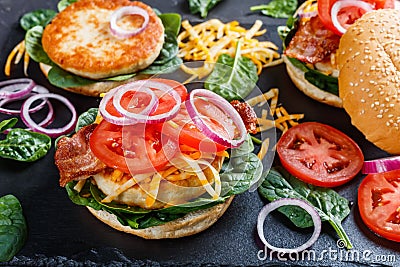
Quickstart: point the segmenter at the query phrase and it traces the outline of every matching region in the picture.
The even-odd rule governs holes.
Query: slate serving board
[[[224,265],[349,266],[371,265],[400,266],[400,244],[380,238],[369,231],[360,219],[356,202],[358,186],[363,177],[359,175],[353,181],[337,190],[352,202],[351,214],[345,220],[343,225],[354,245],[353,254],[348,254],[346,250],[337,246],[335,234],[329,225],[324,225],[322,234],[312,248],[315,255],[310,259],[306,256],[295,259],[279,255],[265,256],[262,252],[262,246],[256,235],[256,219],[259,211],[264,204],[257,192],[248,192],[236,197],[224,216],[208,230],[197,235],[174,240],[164,240],[150,241],[115,231],[94,218],[85,208],[74,205],[68,198],[64,189],[58,186],[58,172],[53,162],[54,149],[46,157],[34,163],[21,163],[0,158],[0,195],[13,194],[19,198],[22,204],[29,228],[29,235],[26,244],[13,260],[0,266],[42,266],[46,265],[89,266],[103,265],[120,266],[132,265],[136,266],[151,265],[207,266]],[[313,101],[297,90],[289,79],[283,65],[264,70],[257,85],[263,92],[273,87],[280,88],[280,101],[290,113],[305,113],[305,121],[317,121],[329,124],[346,133],[358,143],[363,151],[366,159],[370,159],[387,155],[364,139],[363,135],[351,125],[350,120],[343,110],[327,106]],[[0,70],[4,66],[6,57],[13,47],[23,38],[24,32],[19,26],[19,18],[27,12],[41,8],[56,9],[57,1],[46,1],[0,0]],[[268,18],[257,13],[250,13],[248,7],[266,2],[253,0],[246,1],[234,0],[225,0],[209,13],[208,19],[218,18],[225,22],[235,20],[248,27],[257,19],[262,20],[267,30],[266,38],[281,46],[275,27],[285,24],[285,20]],[[310,236],[311,230],[302,231],[294,228],[279,213],[267,218],[271,228],[268,233],[270,242],[283,246],[293,246],[298,245]],[[53,92],[61,94],[69,98],[80,114],[91,107],[98,107],[99,99],[81,96],[61,90],[50,85],[39,71],[36,64],[32,63],[29,69],[30,76],[38,83],[47,87]],[[162,1],[143,1],[164,12],[177,12],[194,24],[203,21],[198,17],[189,13],[187,2],[182,0]],[[11,77],[23,77],[21,65],[13,69]],[[7,79],[1,70],[0,80]],[[7,118],[3,114],[0,119]]]

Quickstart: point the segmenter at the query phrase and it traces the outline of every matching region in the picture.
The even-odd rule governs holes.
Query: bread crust
[[[400,108],[400,10],[383,9],[367,13],[353,24],[342,37],[338,52],[338,61],[340,70],[339,81],[339,94],[342,99],[345,111],[350,115],[352,123],[364,134],[366,138],[380,148],[392,154],[400,154]]]
[[[286,65],[287,72],[289,76],[297,88],[309,97],[317,101],[336,107],[341,108],[342,106],[342,99],[335,95],[328,92],[324,91],[310,83],[305,79],[303,71],[296,67],[288,60],[286,56],[283,56],[283,59]]]
[[[141,2],[125,0],[81,0],[70,5],[56,16],[49,25],[45,27],[42,38],[43,48],[52,61],[63,69],[80,76],[93,79],[98,79],[136,72],[149,66],[158,56],[162,48],[164,40],[164,28],[160,19],[149,6]],[[146,10],[149,15],[149,22],[147,26],[141,33],[129,38],[119,38],[113,35],[109,28],[110,17],[113,12],[122,6],[137,6]],[[129,23],[139,28],[143,19],[138,16],[134,16]]]
[[[225,202],[203,210],[189,213],[182,217],[173,221],[168,222],[164,224],[143,229],[134,229],[128,226],[124,226],[119,223],[116,216],[105,211],[101,210],[94,210],[93,208],[87,207],[88,209],[96,218],[110,226],[116,230],[131,234],[147,239],[155,239],[178,238],[186,236],[193,235],[205,230],[215,223],[225,212],[231,203],[234,196],[230,196]]]

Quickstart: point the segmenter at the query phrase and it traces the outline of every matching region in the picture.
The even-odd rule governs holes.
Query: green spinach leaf
[[[205,88],[210,90],[220,95],[229,101],[231,101],[235,99],[242,100],[249,95],[256,85],[258,78],[256,65],[249,59],[240,55],[240,42],[238,42],[236,49],[235,57],[233,58],[226,54],[220,55],[214,68],[210,75],[207,78],[205,82]]]
[[[40,26],[44,27],[56,16],[57,12],[53,10],[47,9],[40,9],[25,14],[21,17],[20,22],[21,27],[26,31],[27,31],[36,26]]]
[[[132,73],[130,74],[120,75],[112,77],[102,79],[102,81],[124,81],[132,78],[136,76],[136,73]]]
[[[298,5],[298,1],[296,0],[273,0],[268,3],[268,4],[249,7],[251,11],[260,11],[265,15],[276,18],[288,18],[292,16],[296,10]]]
[[[77,0],[62,0],[57,4],[57,8],[59,12],[63,11],[64,9],[73,3],[77,2]]]
[[[46,135],[34,132],[29,131],[24,129],[17,129],[13,129],[7,134],[6,139],[0,141],[0,157],[17,160],[17,161],[30,162],[36,161],[46,155],[49,150],[51,146],[51,138]]]
[[[69,197],[72,202],[78,205],[91,207],[92,208],[96,210],[100,210],[103,206],[97,202],[92,196],[90,190],[91,184],[89,180],[89,178],[80,192],[77,192],[74,188],[75,184],[77,183],[73,181],[68,183],[65,187],[67,191],[67,193]]]
[[[193,14],[195,14],[199,13],[202,18],[206,18],[208,14],[209,11],[220,2],[223,0],[188,0],[190,12]]]
[[[322,221],[328,221],[337,233],[340,239],[346,242],[347,248],[353,248],[350,240],[342,226],[341,222],[349,215],[350,211],[348,200],[341,196],[334,190],[327,188],[318,187],[302,182],[282,168],[276,167],[278,168],[272,168],[269,172],[264,174],[264,180],[259,188],[259,192],[262,197],[270,201],[273,201],[282,198],[295,198],[305,200],[316,209],[320,216]],[[287,206],[277,209],[288,217],[297,227],[309,227],[313,225],[311,217],[307,212],[300,208],[292,206]]]
[[[171,33],[172,36],[176,36],[179,34],[181,25],[181,17],[179,14],[175,13],[165,13],[158,15],[161,20],[165,30],[165,32],[167,32]]]
[[[73,74],[64,70],[59,67],[54,65],[50,70],[48,74],[48,78],[49,82],[53,85],[61,88],[65,88],[81,86],[89,85],[97,82],[97,81],[81,77]]]
[[[310,83],[323,90],[338,96],[338,79],[335,77],[329,76],[308,67],[302,62],[294,58],[287,57],[290,62],[296,67],[300,69],[305,72],[304,75],[305,79],[310,82]]]
[[[15,126],[15,125],[18,121],[18,119],[16,118],[12,118],[10,119],[1,121],[0,124],[0,133]]]
[[[25,243],[27,236],[27,226],[26,221],[24,217],[21,205],[19,201],[15,196],[11,195],[6,195],[0,198],[0,262],[5,262],[11,260],[18,251],[22,248]]]
[[[83,127],[88,125],[93,124],[96,119],[98,112],[98,108],[90,108],[90,109],[80,115],[78,118],[76,126],[75,131],[76,132]]]
[[[27,31],[26,35],[25,36],[25,44],[26,50],[31,58],[35,61],[39,63],[43,63],[49,65],[53,65],[53,63],[44,50],[43,51],[42,42],[43,26],[38,25],[40,26],[35,26]]]
[[[183,62],[181,58],[176,56],[174,58],[161,65],[153,64],[148,67],[140,72],[142,74],[150,75],[163,74],[171,73],[175,71],[180,68],[180,67]]]

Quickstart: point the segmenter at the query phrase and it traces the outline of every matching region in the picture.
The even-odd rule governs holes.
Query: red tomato
[[[358,192],[358,204],[361,217],[364,222],[372,231],[385,238],[395,241],[400,242],[400,170],[396,170],[387,172],[367,175],[361,183]]]
[[[171,110],[175,103],[175,101],[171,95],[163,93],[160,91],[159,90],[160,95],[158,108],[150,115],[154,115],[166,113],[170,110]],[[176,91],[177,91],[181,98],[181,100],[183,103],[186,99],[187,95],[187,91],[186,87],[182,84],[174,80],[165,79],[159,78],[152,78],[151,81],[154,81],[164,83],[170,86]]]
[[[90,137],[89,145],[92,151],[97,158],[110,167],[118,169],[126,173],[130,173],[134,174],[150,172],[155,170],[159,170],[167,164],[169,158],[172,158],[177,151],[179,145],[168,138],[164,139],[159,132],[155,131],[154,126],[150,125],[138,124],[131,126],[118,126],[103,120],[96,128]]]
[[[291,128],[283,134],[277,144],[277,151],[283,167],[288,170],[291,174],[303,181],[318,186],[329,187],[333,187],[341,185],[352,179],[362,169],[364,158],[362,152],[356,143],[346,135],[340,131],[330,126],[324,124],[313,122],[305,122]]]
[[[318,13],[319,17],[325,26],[327,28],[337,34],[342,36],[342,34],[334,25],[332,21],[331,13],[332,5],[339,0],[318,0]],[[347,7],[340,10],[338,16],[338,20],[341,25],[346,28],[353,23],[365,13],[365,10],[358,7],[353,6],[351,7]],[[395,0],[364,0],[364,2],[370,3],[374,9],[389,8],[394,8]]]

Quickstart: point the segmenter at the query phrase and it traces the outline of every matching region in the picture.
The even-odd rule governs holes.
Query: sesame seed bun
[[[382,9],[367,13],[350,26],[341,39],[338,52],[339,76],[339,95],[343,101],[343,107],[350,116],[352,123],[364,134],[366,138],[380,148],[392,154],[400,154],[400,71],[400,11],[392,9]]]
[[[46,26],[43,32],[42,41],[43,48],[51,60],[61,68],[76,75],[92,79],[99,79],[132,73],[147,67],[158,57],[164,42],[164,27],[161,20],[149,6],[141,2],[125,0],[80,0],[70,5],[55,16],[51,23]],[[129,38],[119,38],[111,33],[109,24],[112,13],[123,6],[136,6],[145,10],[149,16],[149,22],[142,32]],[[129,25],[134,25],[136,29],[141,26],[144,19],[137,15],[122,18],[119,22]]]
[[[225,212],[231,203],[234,196],[230,196],[225,202],[209,208],[186,214],[185,216],[158,226],[155,226],[143,229],[132,229],[131,227],[122,225],[118,220],[116,216],[105,211],[101,210],[95,210],[89,207],[88,209],[96,218],[115,229],[124,232],[138,236],[147,239],[155,239],[178,238],[193,235],[205,230],[214,224]]]

